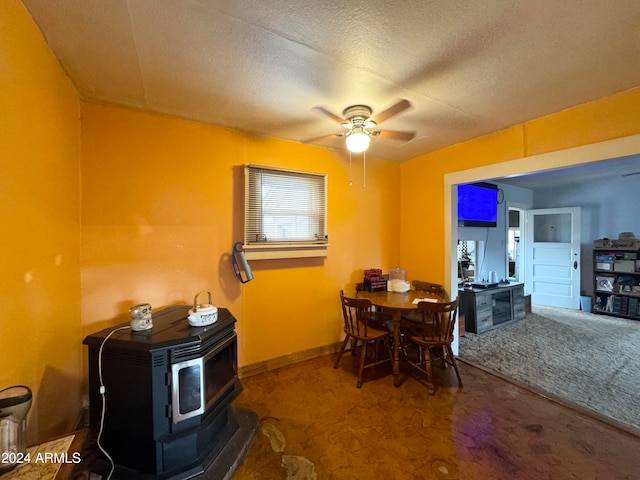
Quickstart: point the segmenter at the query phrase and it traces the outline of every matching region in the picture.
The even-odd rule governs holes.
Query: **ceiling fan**
[[[347,130],[341,133],[324,135],[306,140],[302,143],[309,143],[337,137],[345,137],[348,150],[355,153],[364,152],[369,146],[371,137],[389,138],[404,141],[408,141],[415,137],[415,132],[384,130],[377,129],[381,123],[409,108],[412,104],[407,100],[403,99],[385,110],[372,117],[372,108],[366,105],[353,105],[344,109],[341,117],[321,106],[316,106],[312,108],[327,116]]]

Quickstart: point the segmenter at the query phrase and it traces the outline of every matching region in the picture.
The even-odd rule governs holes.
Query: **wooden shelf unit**
[[[593,258],[594,272],[593,276],[594,288],[592,313],[608,315],[636,320],[640,320],[640,249],[604,248],[593,248]]]

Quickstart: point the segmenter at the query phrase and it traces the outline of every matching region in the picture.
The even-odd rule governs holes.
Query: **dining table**
[[[392,362],[393,366],[394,386],[399,388],[400,384],[399,374],[400,372],[400,361],[399,357],[400,347],[400,325],[403,312],[417,310],[419,301],[442,302],[447,302],[449,298],[445,295],[438,295],[428,292],[417,290],[410,290],[406,292],[378,291],[370,292],[365,290],[361,290],[355,293],[357,298],[366,298],[370,300],[373,306],[381,308],[383,312],[388,314],[392,317],[393,323],[393,357]]]

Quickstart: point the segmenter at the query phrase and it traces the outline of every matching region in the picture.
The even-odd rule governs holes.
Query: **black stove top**
[[[119,345],[131,350],[145,350],[149,351],[193,344],[207,343],[211,342],[212,338],[226,335],[228,331],[233,331],[236,320],[226,308],[218,308],[218,319],[214,324],[204,327],[192,327],[188,322],[187,316],[191,305],[180,305],[166,308],[152,314],[153,328],[147,331],[135,332],[129,329],[118,331],[111,336],[108,341],[111,346],[115,347]],[[113,330],[129,325],[127,323],[122,323],[87,336],[82,343],[89,345],[100,345]]]

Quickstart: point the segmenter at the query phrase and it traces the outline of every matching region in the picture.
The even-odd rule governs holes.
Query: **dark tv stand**
[[[523,284],[506,284],[491,288],[471,288],[459,289],[460,305],[460,315],[465,317],[465,330],[477,334],[524,319],[525,315],[525,301]]]

